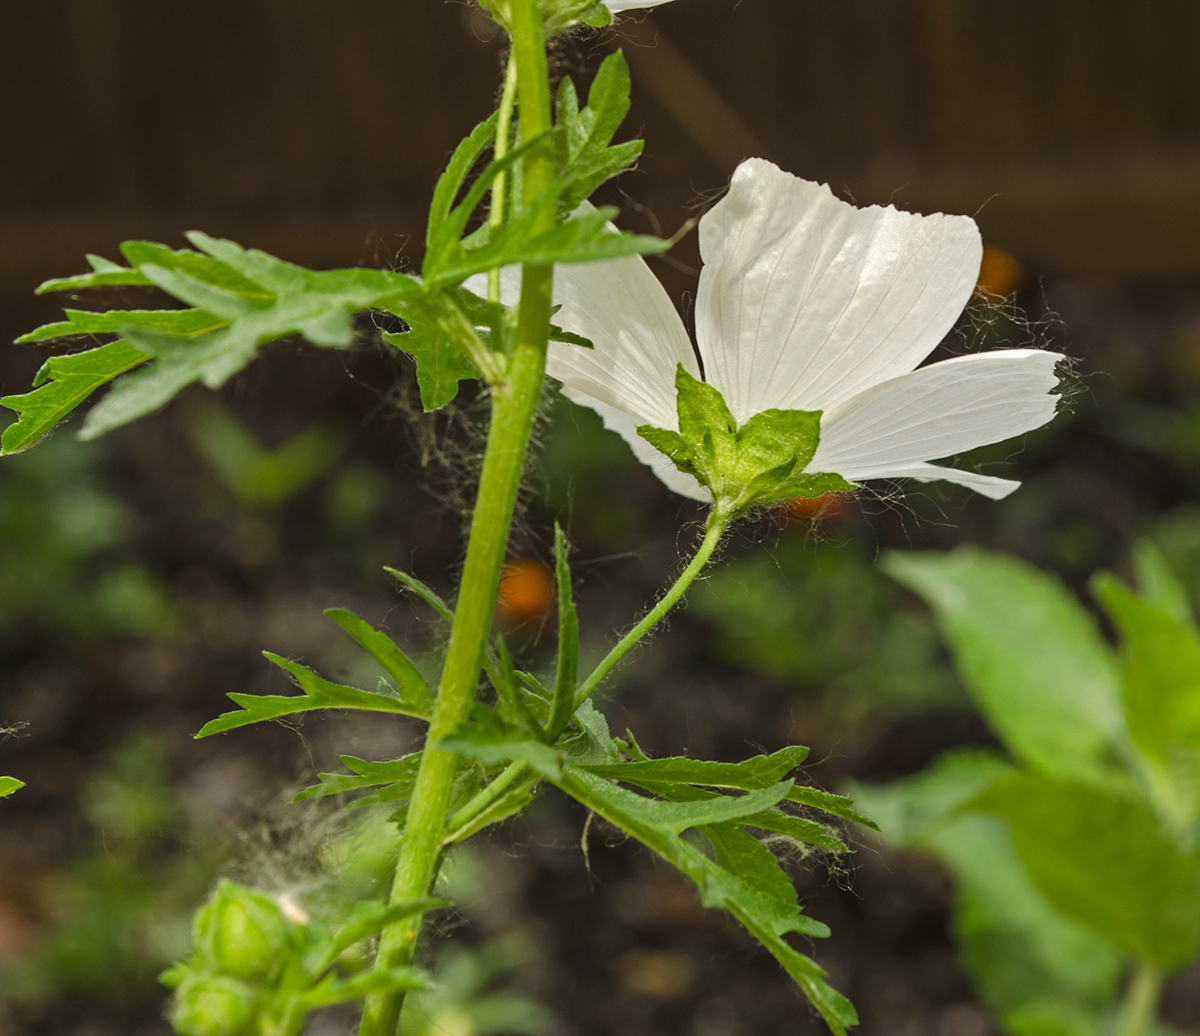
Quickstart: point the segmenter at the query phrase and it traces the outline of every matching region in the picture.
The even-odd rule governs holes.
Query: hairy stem
[[[577,689],[575,696],[575,708],[579,707],[594,691],[616,664],[676,605],[710,559],[731,519],[728,513],[714,509],[710,514],[703,541],[688,565],[659,601],[609,652]]]
[[[1127,989],[1122,1006],[1117,1036],[1146,1036],[1156,1018],[1164,979],[1162,972],[1149,964],[1140,963],[1135,971]]]
[[[516,501],[543,381],[551,306],[552,266],[524,266],[515,340],[505,381],[493,389],[491,422],[448,649],[431,722],[410,801],[391,893],[392,903],[428,894],[437,875],[451,786],[457,767],[457,755],[437,748],[439,742],[466,718],[474,699],[494,611]],[[551,125],[548,73],[538,0],[512,0],[513,51],[509,61],[516,63],[520,134],[524,141],[545,134]],[[424,917],[417,914],[383,930],[375,966],[382,971],[412,962]],[[404,994],[389,992],[367,997],[359,1036],[395,1036]],[[554,182],[554,160],[547,133],[545,146],[532,148],[523,160],[523,180],[527,202]],[[549,229],[555,217],[550,211],[534,233]]]

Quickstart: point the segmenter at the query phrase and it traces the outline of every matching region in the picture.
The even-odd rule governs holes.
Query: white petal
[[[639,423],[648,423],[673,430],[677,429],[675,374],[679,363],[696,378],[701,372],[686,329],[666,291],[643,259],[636,255],[598,262],[555,265],[552,301],[561,307],[551,319],[555,325],[593,341],[593,349],[551,341],[547,359],[547,372],[570,388],[636,416]],[[520,269],[514,266],[501,269],[501,302],[515,306],[520,294]],[[463,286],[484,298],[487,294],[487,277],[481,274],[469,278]],[[586,201],[579,209],[593,210]]]
[[[678,363],[697,378],[700,370],[686,328],[662,286],[642,258],[634,256],[594,263],[555,266],[553,298],[561,307],[552,322],[593,341],[594,349],[551,342],[546,371],[566,386],[638,417],[639,422],[677,429],[675,376]]]
[[[820,444],[807,470],[814,472],[833,471],[852,481],[890,477],[947,478],[986,492],[971,473],[944,474],[924,462],[1013,437],[1043,425],[1054,416],[1058,397],[1050,394],[1057,384],[1055,368],[1062,355],[1026,349],[974,354],[936,363],[869,389],[822,416]]]
[[[598,413],[607,429],[621,435],[630,446],[637,459],[648,466],[668,488],[684,496],[703,502],[711,502],[711,494],[692,477],[679,471],[674,464],[636,433],[636,425],[646,422],[636,419],[626,412],[611,406],[574,389],[564,386],[563,392],[572,402],[589,407]]]
[[[610,12],[615,14],[626,11],[654,7],[664,3],[669,2],[669,0],[603,0],[604,5]]]
[[[709,381],[721,390],[739,422],[768,407],[828,410],[874,384],[913,370],[946,335],[968,300],[978,275],[982,252],[978,229],[969,217],[913,214],[878,206],[860,209],[834,198],[828,187],[796,178],[763,159],[750,159],[736,169],[729,193],[700,220],[700,244],[703,260],[696,311],[698,344]]]
[[[922,482],[939,481],[947,481],[964,486],[990,498],[997,500],[1005,498],[1021,485],[1020,481],[996,477],[959,469],[948,468],[931,464],[916,464],[906,468],[898,468],[889,473],[888,478],[910,477]]]

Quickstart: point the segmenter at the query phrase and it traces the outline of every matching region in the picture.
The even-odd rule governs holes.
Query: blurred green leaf
[[[1123,634],[1125,673],[1124,685],[1126,710],[1130,732],[1139,748],[1155,762],[1167,762],[1173,741],[1193,751],[1200,750],[1200,639],[1194,627],[1137,596],[1114,577],[1101,575],[1094,582],[1094,591]]]
[[[25,786],[24,782],[12,777],[0,777],[0,798],[5,797]]]
[[[1012,766],[993,754],[976,750],[959,750],[942,755],[927,769],[915,775],[883,785],[853,784],[852,797],[856,803],[871,814],[887,841],[901,845],[927,839],[946,824],[956,821],[963,809],[971,806],[975,799],[999,779],[1012,772]]]
[[[976,814],[960,818],[928,836],[923,843],[947,864],[956,878],[955,937],[984,999],[1013,1032],[1096,1033],[1102,1016],[1115,1007],[1124,958],[1118,948],[1056,910],[1033,885],[1001,821]],[[1055,1028],[1029,1029],[1034,1017]]]
[[[343,453],[343,438],[324,424],[313,424],[274,449],[263,448],[243,423],[224,410],[213,409],[196,421],[191,428],[193,441],[222,483],[244,504],[270,506],[284,502],[311,484],[332,466]]]
[[[1195,851],[1184,851],[1160,827],[1157,818],[1143,802],[1084,784],[1032,774],[1014,774],[1001,780],[979,798],[979,807],[1008,819],[1017,849],[1034,884],[1058,910],[1152,965],[1171,971],[1192,959],[1200,942],[1200,860]]]
[[[1111,778],[1109,762],[1122,727],[1118,674],[1113,659],[1091,618],[1058,581],[1019,561],[972,548],[961,548],[949,554],[889,552],[882,565],[887,573],[925,598],[936,612],[942,631],[952,646],[959,673],[984,714],[1014,756],[1052,774],[1103,781]]]
[[[1141,540],[1133,546],[1133,562],[1139,594],[1147,603],[1169,615],[1181,624],[1195,623],[1187,588],[1175,574],[1163,553],[1152,540]]]

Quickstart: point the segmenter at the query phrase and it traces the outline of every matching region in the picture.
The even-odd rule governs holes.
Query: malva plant
[[[583,102],[569,77],[551,95],[546,38],[578,26],[608,24],[614,11],[654,5],[610,0],[483,0],[512,40],[497,109],[458,146],[433,191],[420,276],[363,268],[316,272],[194,231],[185,250],[136,240],[122,245],[124,264],[92,256],[90,272],[49,282],[39,290],[71,293],[132,286],[159,290],[171,303],[157,310],[67,310],[65,319],[26,335],[23,343],[111,335],[105,345],[47,360],[29,393],[0,401],[20,416],[3,434],[4,454],[32,447],[102,385],[114,384],[85,417],[80,435],[87,440],[153,412],[194,382],[218,389],[273,341],[296,334],[323,349],[351,346],[356,315],[381,310],[404,324],[383,341],[412,355],[424,408],[445,407],[466,378],[484,382],[491,417],[457,596],[448,603],[407,572],[392,573],[450,627],[438,680],[431,686],[399,645],[346,609],[326,613],[388,674],[371,690],[339,685],[279,655],[267,654],[301,689],[297,695],[230,695],[238,708],[206,724],[199,737],[315,709],[354,709],[415,718],[429,725],[422,750],[393,761],[342,756],[348,774],[324,774],[300,799],[358,792],[392,810],[402,836],[388,900],[360,901],[346,918],[315,917],[301,904],[224,881],[196,916],[193,953],[163,977],[175,990],[170,1019],[183,1036],[296,1036],[315,1008],[362,999],[361,1036],[394,1036],[406,994],[429,984],[416,959],[440,866],[450,848],[525,808],[541,784],[554,786],[676,867],[695,883],[704,906],[727,910],[774,956],[837,1035],[856,1022],[854,1009],[788,936],[828,936],[828,927],[804,913],[789,878],[765,842],[839,854],[847,848],[831,824],[868,821],[847,799],[789,779],[808,751],[798,745],[736,763],[647,757],[632,735],[614,739],[591,696],[626,654],[664,618],[708,563],[730,523],[772,500],[853,488],[868,478],[950,479],[999,497],[1015,484],[927,462],[1037,427],[1053,416],[1056,354],[1016,350],[963,358],[916,369],[958,317],[979,271],[979,235],[970,219],[854,208],[760,160],[741,166],[728,196],[703,221],[698,363],[669,300],[641,259],[669,242],[615,231],[616,210],[587,203],[595,189],[636,162],[641,142],[611,143],[629,105],[629,72],[619,52],[602,62]],[[566,535],[555,533],[558,662],[549,680],[523,670],[492,626],[516,501],[548,368],[570,397],[594,406],[673,487],[712,504],[702,540],[674,583],[591,671],[582,672]]]
[[[1195,960],[1200,946],[1200,641],[1190,600],[1156,549],[1147,541],[1136,552],[1137,591],[1108,573],[1093,578],[1092,593],[1121,638],[1118,650],[1108,647],[1095,620],[1060,582],[1013,559],[963,547],[949,555],[892,554],[884,569],[932,605],[963,681],[1006,751],[953,751],[913,778],[882,787],[859,786],[855,795],[878,820],[886,841],[940,857],[957,879],[955,929],[966,964],[984,997],[1010,1036],[1134,1036],[1165,1031],[1155,1019],[1164,977]],[[1122,1000],[1119,983],[1125,970],[1133,973]]]

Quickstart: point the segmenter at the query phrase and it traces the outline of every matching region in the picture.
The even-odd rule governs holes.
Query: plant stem
[[[499,160],[507,153],[510,139],[512,114],[516,98],[517,80],[517,65],[511,55],[506,65],[505,80],[500,102],[494,146],[494,159]],[[492,185],[488,224],[495,230],[504,223],[508,175],[505,170],[498,175]],[[496,303],[500,302],[500,269],[488,271],[489,301]],[[498,335],[500,328],[495,328],[493,333]]]
[[[551,306],[552,266],[526,266],[523,270],[520,309],[507,378],[493,389],[491,421],[450,640],[431,722],[410,801],[391,893],[392,903],[428,894],[437,873],[451,787],[457,767],[457,755],[437,748],[438,742],[465,720],[476,693],[482,661],[494,613],[514,509],[543,382]],[[548,73],[538,0],[512,0],[513,49],[509,62],[516,62],[521,136],[525,141],[545,133],[551,126]],[[375,965],[380,971],[411,963],[424,918],[416,915],[383,930]],[[395,1036],[404,994],[388,991],[367,997],[359,1036]],[[524,159],[523,179],[527,201],[554,183],[554,152],[547,145],[532,148]],[[535,234],[553,226],[554,212],[548,212],[542,226],[533,227]]]
[[[696,553],[681,574],[658,602],[610,651],[578,688],[575,695],[575,708],[579,707],[592,693],[613,668],[678,602],[707,563],[718,544],[730,520],[728,513],[714,509],[710,514],[704,538]]]
[[[1125,994],[1116,1036],[1145,1036],[1156,1018],[1164,977],[1160,970],[1146,963],[1140,963],[1134,973]]]

